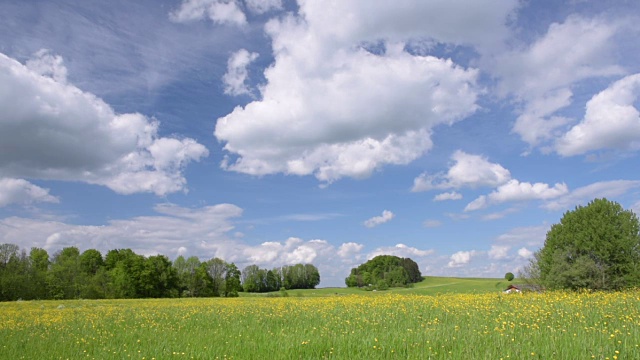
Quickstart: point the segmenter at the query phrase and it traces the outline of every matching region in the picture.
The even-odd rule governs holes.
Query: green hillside
[[[353,294],[375,296],[379,294],[390,293],[415,294],[424,295],[432,295],[450,293],[478,293],[497,292],[501,291],[507,287],[509,283],[505,279],[499,278],[470,278],[440,277],[426,276],[422,281],[409,288],[393,288],[383,291],[368,291],[358,288],[325,288],[302,290],[287,290],[288,296],[301,296],[308,297],[325,296],[348,295]],[[280,296],[279,292],[262,294],[253,294],[241,293],[241,296]],[[516,279],[513,283],[517,283]]]
[[[436,277],[426,276],[422,282],[415,284],[414,288],[402,289],[394,289],[394,291],[405,293],[412,293],[428,295],[433,295],[441,293],[483,293],[501,291],[508,286],[509,282],[501,278],[465,278],[443,277]]]

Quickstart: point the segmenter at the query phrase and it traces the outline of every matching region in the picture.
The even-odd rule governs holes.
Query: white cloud
[[[442,225],[442,222],[438,220],[426,220],[423,222],[423,226],[429,228],[433,228],[438,227]]]
[[[508,209],[501,211],[484,215],[481,219],[487,221],[495,220],[503,218],[509,214],[519,211],[518,208],[508,208]]]
[[[186,180],[182,174],[185,165],[208,155],[207,148],[189,138],[180,139],[158,137],[159,123],[140,114],[116,114],[110,106],[92,94],[84,92],[69,83],[56,81],[62,79],[62,60],[45,52],[39,52],[31,64],[38,72],[0,53],[0,106],[3,110],[0,116],[0,173],[9,177],[79,181],[106,186],[119,193],[150,192],[161,195],[186,189]]]
[[[60,56],[51,54],[49,50],[45,49],[41,49],[30,59],[25,64],[27,68],[37,74],[51,78],[55,81],[62,84],[67,83],[67,70],[64,64],[64,59]]]
[[[440,256],[429,260],[429,275],[438,276],[461,277],[481,277],[502,279],[506,272],[511,272],[515,274],[526,266],[529,259],[520,255],[527,255],[526,250],[513,251],[509,250],[505,252],[501,249],[495,250],[492,246],[492,250],[486,251],[466,251],[458,252],[450,256]],[[453,260],[454,256],[456,260]]]
[[[450,260],[447,266],[453,268],[457,267],[461,267],[469,263],[472,257],[478,254],[475,250],[471,250],[473,251],[459,251],[451,255]]]
[[[463,1],[404,1],[400,4],[393,2],[373,2],[365,0],[344,1],[332,0],[323,2],[307,1],[300,2],[301,13],[305,14],[305,19],[319,36],[332,39],[339,44],[386,39],[401,41],[405,39],[429,39],[437,42],[458,45],[470,45],[481,51],[487,48],[498,46],[509,36],[509,31],[505,24],[507,19],[519,5],[516,1],[491,0],[480,3]]]
[[[228,242],[226,234],[234,228],[230,220],[241,215],[242,210],[235,205],[223,204],[195,209],[189,209],[169,204],[163,204],[154,207],[158,215],[136,217],[124,220],[112,220],[105,225],[97,226],[68,224],[61,222],[11,217],[0,220],[0,241],[16,244],[24,248],[41,247],[52,253],[68,246],[76,246],[82,249],[95,248],[103,253],[116,248],[130,248],[143,255],[162,254],[172,256],[179,253],[183,255],[186,248],[194,255],[215,255],[215,253],[206,251],[209,243],[219,244]]]
[[[458,200],[463,198],[462,194],[455,192],[447,192],[436,195],[433,200],[436,201],[454,200]]]
[[[573,94],[571,87],[577,82],[588,78],[609,76],[623,73],[623,68],[614,65],[611,39],[618,30],[618,26],[599,19],[586,19],[576,16],[571,16],[562,23],[551,24],[546,34],[526,49],[519,49],[501,55],[496,58],[485,58],[486,66],[500,79],[498,89],[503,95],[512,94],[518,102],[523,103],[523,108],[513,128],[514,132],[521,136],[522,140],[533,146],[558,136],[557,130],[571,120],[553,114],[571,103]]]
[[[364,245],[352,242],[347,242],[349,243],[344,243],[340,246],[338,250],[337,255],[342,258],[352,258],[354,257],[361,252],[364,247]]]
[[[344,286],[344,279],[350,268],[359,264],[363,258],[363,245],[351,242],[342,244],[337,248],[325,240],[315,239],[306,241],[296,237],[291,237],[283,241],[270,241],[255,245],[250,244],[228,237],[234,231],[234,219],[242,215],[242,209],[232,204],[222,204],[192,209],[169,204],[155,206],[156,215],[134,217],[130,219],[113,220],[105,225],[98,226],[74,225],[62,222],[14,217],[0,219],[0,243],[13,243],[24,249],[39,247],[46,249],[50,255],[65,247],[76,246],[82,251],[92,248],[100,251],[103,255],[110,250],[120,248],[130,248],[137,253],[146,256],[161,254],[174,258],[179,255],[187,256],[197,256],[203,261],[215,257],[234,263],[241,269],[251,264],[270,269],[277,266],[300,263],[313,263],[320,270],[322,286]],[[425,254],[417,249],[398,245],[396,252],[406,254]]]
[[[377,248],[371,252],[367,256],[369,260],[379,255],[392,255],[405,258],[411,258],[418,263],[419,258],[423,258],[432,255],[434,252],[434,250],[421,250],[417,248],[408,246],[404,244],[399,243],[394,246],[390,247],[381,247]]]
[[[299,17],[291,15],[271,20],[265,27],[271,39],[275,63],[264,71],[267,82],[261,89],[261,99],[237,108],[216,123],[215,135],[229,155],[222,164],[225,169],[255,175],[280,173],[300,175],[313,175],[326,184],[344,177],[365,178],[386,164],[406,164],[418,158],[431,148],[431,131],[438,124],[451,124],[470,115],[478,108],[476,101],[480,91],[476,85],[478,70],[465,69],[448,60],[411,54],[405,48],[404,42],[422,33],[464,43],[482,41],[474,32],[455,28],[457,21],[442,34],[431,28],[423,15],[433,13],[425,10],[418,19],[414,8],[405,8],[400,14],[396,5],[372,5],[368,2],[338,2],[326,3],[302,2]],[[397,20],[402,16],[416,20],[410,26],[416,28],[398,32]],[[384,44],[384,52],[371,52],[366,49],[367,42],[379,40]],[[454,9],[459,10],[461,4],[437,6],[453,18]],[[353,7],[367,7],[367,13],[341,11]],[[497,6],[481,12],[503,12]],[[501,16],[493,16],[479,23],[491,22]],[[430,8],[420,1],[415,6]],[[496,23],[494,29],[502,29],[502,23]],[[379,23],[371,28],[371,21]]]
[[[396,215],[391,212],[392,211],[384,210],[381,216],[376,216],[369,219],[364,222],[364,225],[369,228],[371,228],[387,222],[393,219]]]
[[[277,242],[265,242],[257,246],[245,246],[242,253],[246,258],[246,262],[263,266],[275,264],[290,265],[301,263],[305,264],[314,262],[318,255],[318,251],[330,246],[325,240],[313,240],[306,242],[299,238],[292,237],[288,239],[283,243]]]
[[[247,66],[258,58],[259,53],[250,53],[245,49],[241,49],[231,55],[227,64],[227,71],[222,78],[225,85],[224,93],[235,96],[246,94],[252,94],[246,83],[248,76]]]
[[[462,151],[458,150],[451,157],[453,164],[446,174],[429,175],[425,173],[414,179],[414,184],[412,191],[416,192],[421,191],[426,191],[434,189],[439,189],[486,186],[491,187],[497,186],[506,183],[511,177],[510,172],[499,164],[489,162],[487,158],[479,155],[468,154]]]
[[[640,150],[640,113],[634,105],[640,93],[640,74],[634,74],[623,78],[593,97],[587,104],[585,117],[581,122],[573,127],[556,142],[556,150],[560,155],[569,156],[583,154],[587,152],[602,149]]]
[[[523,258],[528,258],[532,256],[533,254],[533,252],[524,247],[518,250],[518,256],[522,257]]]
[[[551,187],[547,184],[543,183],[535,183],[533,184],[512,179],[508,182],[500,186],[494,191],[488,195],[482,195],[471,202],[465,207],[465,211],[473,211],[481,209],[491,205],[507,202],[531,200],[546,200],[561,197],[569,192],[567,185],[563,183],[558,183]]]
[[[282,9],[282,0],[245,0],[245,3],[248,9],[253,12],[259,14],[265,13],[274,10],[278,10]]]
[[[36,202],[50,202],[55,203],[59,202],[59,199],[49,194],[49,189],[42,188],[22,179],[6,178],[0,178],[0,208],[12,204],[30,204]]]
[[[506,258],[508,256],[508,252],[511,246],[492,245],[490,250],[488,251],[488,255],[490,259],[495,259],[497,260]]]
[[[543,245],[546,238],[546,235],[550,228],[550,226],[545,224],[545,225],[522,227],[518,227],[498,236],[495,241],[501,244],[507,244],[510,246],[518,246],[539,247]]]
[[[246,16],[239,6],[237,2],[233,0],[183,0],[179,9],[169,14],[171,20],[179,23],[208,18],[215,23],[220,24],[226,24],[242,26],[247,24]]]
[[[467,204],[464,210],[465,212],[478,210],[487,207],[489,204],[489,202],[486,195],[482,195],[477,198],[471,202]]]
[[[536,183],[532,184],[527,182],[519,182],[518,180],[512,179],[507,183],[498,187],[497,191],[489,195],[490,200],[497,202],[516,201],[535,199],[548,199],[555,198],[568,193],[568,187],[563,183],[557,183],[552,187],[544,183]]]
[[[586,202],[593,200],[595,198],[606,198],[610,199],[624,194],[633,189],[640,188],[640,181],[636,180],[615,180],[611,181],[606,181],[598,182],[582,187],[576,189],[562,197],[547,202],[542,206],[547,209],[555,211],[560,210],[569,210],[578,205],[586,205]]]
[[[462,213],[445,213],[445,215],[454,220],[464,220],[469,218],[470,216],[470,215]]]

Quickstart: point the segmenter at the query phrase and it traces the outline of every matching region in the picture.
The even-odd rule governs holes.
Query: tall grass
[[[318,297],[189,299],[13,302],[0,304],[0,359],[358,359],[439,359],[640,359],[640,290],[621,293],[572,293],[556,292],[541,294],[448,294],[436,296],[381,294],[374,296],[342,295]]]

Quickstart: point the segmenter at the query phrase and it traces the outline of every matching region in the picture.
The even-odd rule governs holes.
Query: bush
[[[513,273],[509,272],[508,271],[505,275],[505,279],[508,281],[512,281],[515,277]]]

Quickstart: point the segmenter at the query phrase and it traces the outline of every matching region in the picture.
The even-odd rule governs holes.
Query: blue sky
[[[640,208],[639,152],[640,148],[640,42],[640,4],[636,1],[390,1],[231,0],[119,1],[4,1],[0,3],[0,242],[44,248],[52,254],[66,246],[101,250],[128,248],[145,255],[219,257],[243,267],[254,263],[267,268],[302,262],[319,266],[323,286],[343,286],[349,269],[380,253],[414,258],[424,275],[502,277],[506,271],[517,272],[543,244],[546,232],[567,211],[598,197],[608,197],[637,212]]]

